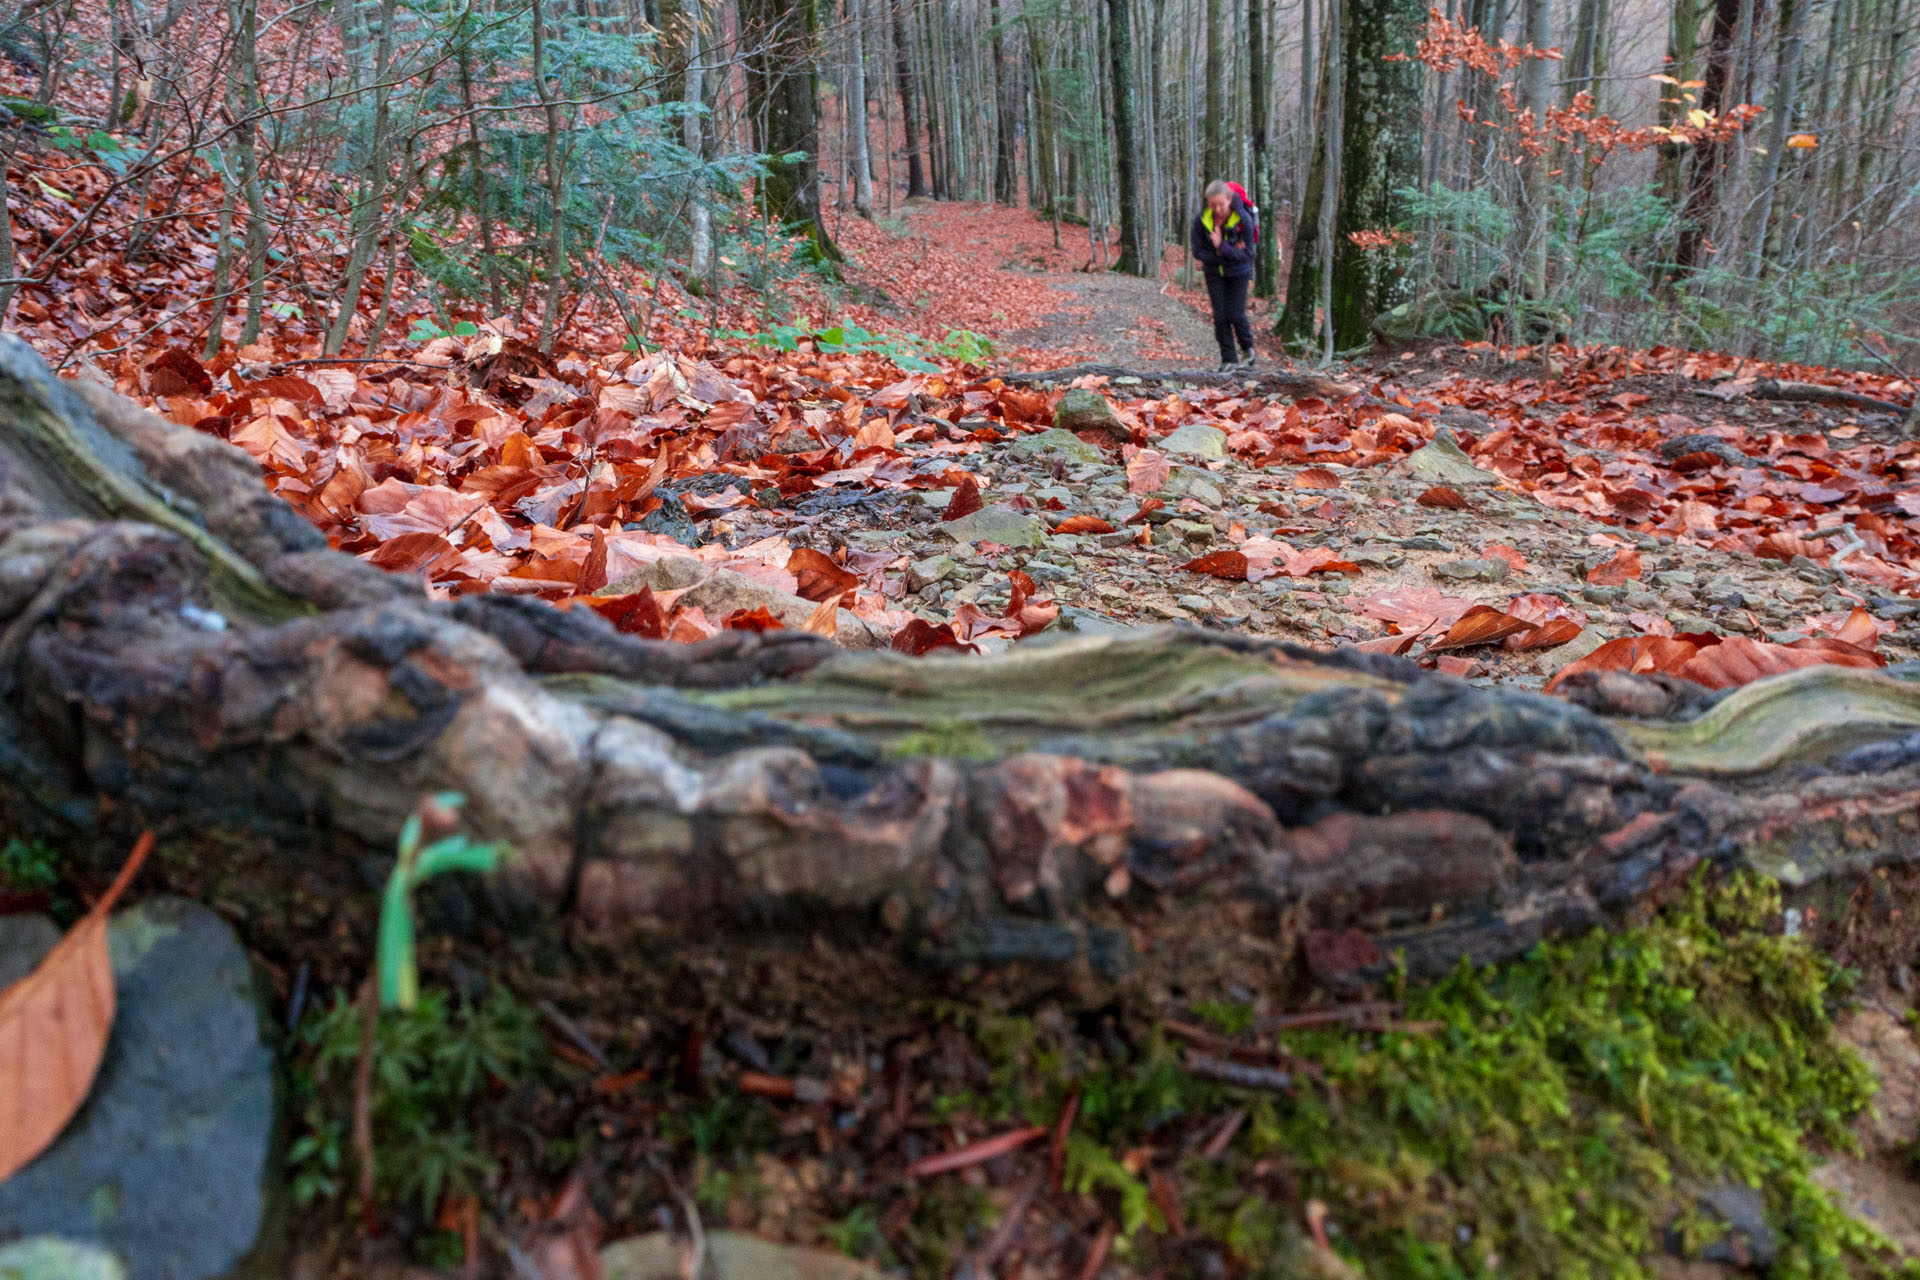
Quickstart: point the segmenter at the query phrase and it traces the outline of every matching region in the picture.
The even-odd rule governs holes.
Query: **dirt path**
[[[1209,367],[1218,357],[1210,322],[1181,299],[1166,291],[1159,281],[1110,273],[1089,273],[1048,279],[1049,284],[1067,303],[1060,311],[1041,317],[1038,324],[1006,333],[1005,342],[1035,351],[1072,353],[1073,359],[1147,369],[1162,367]]]

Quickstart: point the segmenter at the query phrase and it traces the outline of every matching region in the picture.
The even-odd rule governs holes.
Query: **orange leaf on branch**
[[[107,892],[29,974],[0,993],[0,1182],[30,1162],[58,1136],[85,1100],[103,1056],[117,1005],[107,937],[108,916],[153,847],[154,836],[144,831]]]

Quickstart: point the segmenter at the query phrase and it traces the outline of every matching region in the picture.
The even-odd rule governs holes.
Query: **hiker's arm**
[[[1221,263],[1227,265],[1237,265],[1248,261],[1250,257],[1250,249],[1243,243],[1237,244],[1228,240],[1223,237],[1214,251]]]
[[[1201,224],[1197,219],[1190,227],[1190,247],[1195,260],[1203,266],[1215,266],[1220,261],[1216,247],[1205,233]]]

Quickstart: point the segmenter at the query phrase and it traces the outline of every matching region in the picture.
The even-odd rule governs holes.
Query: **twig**
[[[909,1177],[922,1177],[966,1168],[993,1160],[1049,1133],[1047,1126],[1030,1126],[1011,1131],[948,1151],[921,1158],[908,1166],[906,1172]]]
[[[599,1045],[575,1023],[563,1014],[549,1000],[541,999],[536,1006],[537,1010],[571,1043],[590,1058],[603,1073],[612,1073],[614,1068]]]
[[[1185,1065],[1192,1074],[1240,1087],[1278,1092],[1291,1092],[1293,1087],[1292,1074],[1277,1069],[1243,1064],[1204,1054],[1189,1052]]]

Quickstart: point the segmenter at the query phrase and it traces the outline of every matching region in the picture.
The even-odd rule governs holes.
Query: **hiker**
[[[1256,212],[1235,184],[1215,179],[1205,189],[1205,206],[1193,220],[1190,237],[1192,254],[1201,265],[1206,282],[1223,371],[1254,363],[1254,345],[1246,308],[1258,231]]]

